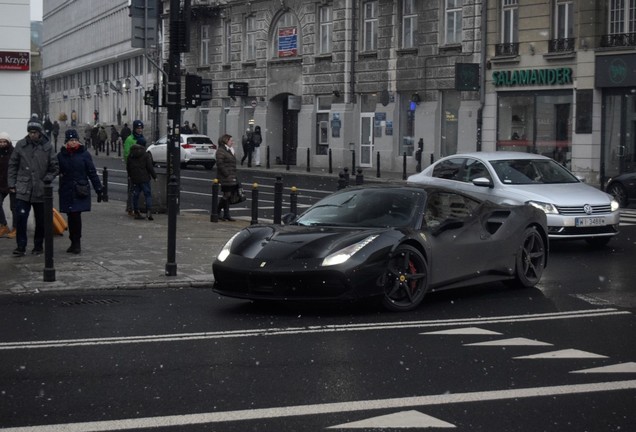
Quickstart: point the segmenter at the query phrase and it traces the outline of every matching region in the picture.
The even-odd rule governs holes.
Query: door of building
[[[293,109],[288,108],[287,104],[283,104],[283,131],[282,135],[283,155],[283,163],[290,165],[297,165],[298,132],[298,111]]]
[[[374,140],[374,123],[375,113],[361,113],[361,130],[360,134],[359,165],[361,167],[372,167]]]
[[[636,94],[624,89],[618,90],[606,90],[603,97],[603,129],[602,150],[603,154],[602,165],[602,172],[603,182],[608,178],[622,173],[636,170]]]

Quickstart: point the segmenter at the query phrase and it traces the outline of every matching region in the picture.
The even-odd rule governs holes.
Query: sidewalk
[[[94,197],[92,211],[82,215],[83,228],[82,253],[78,255],[65,253],[70,243],[67,230],[62,236],[54,236],[54,256],[55,282],[44,282],[45,255],[35,256],[29,254],[33,246],[33,224],[29,222],[27,256],[18,258],[11,256],[16,244],[15,239],[0,238],[0,273],[2,277],[0,284],[0,294],[17,293],[35,293],[47,291],[73,290],[163,288],[197,287],[208,288],[213,284],[212,263],[220,249],[233,234],[249,224],[248,220],[211,223],[209,215],[193,214],[182,214],[177,217],[176,258],[177,276],[165,276],[167,258],[167,229],[168,217],[164,214],[153,215],[155,221],[135,220],[125,212],[125,203],[118,201],[97,204]],[[5,200],[5,211],[8,211],[8,200]]]

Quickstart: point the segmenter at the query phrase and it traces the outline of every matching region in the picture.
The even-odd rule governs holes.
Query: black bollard
[[[179,184],[175,175],[171,175],[169,179],[167,187],[168,215],[168,234],[167,232],[168,242],[167,261],[165,267],[165,276],[177,276],[176,251],[176,232],[179,190]]]
[[[344,172],[342,171],[339,172],[338,187],[337,185],[338,190],[341,190],[345,188],[346,187],[345,176]]]
[[[282,176],[277,176],[274,187],[274,213],[273,224],[281,224],[282,214],[282,209],[283,187]]]
[[[44,231],[45,241],[44,250],[45,266],[43,272],[43,282],[52,282],[56,280],[53,256],[54,258],[53,219],[53,187],[49,181],[44,184],[44,207],[43,211],[44,223]]]
[[[109,179],[108,171],[107,167],[103,167],[103,179],[102,184],[103,182],[102,195],[102,201],[104,202],[108,202],[109,198],[108,193],[108,177]]]
[[[120,140],[118,140],[117,145],[117,151],[118,157],[121,157],[122,145],[122,141]]]
[[[218,210],[219,192],[219,179],[213,179],[212,190],[211,212],[210,213],[210,222],[218,222],[219,218]]]
[[[350,183],[350,175],[348,167],[346,167],[345,166],[344,171],[345,187],[348,187]]]
[[[270,149],[269,144],[266,149],[266,168],[269,169],[270,169]]]
[[[310,172],[310,150],[311,149],[307,148],[306,157],[306,161],[307,165],[306,170],[308,172]]]
[[[378,150],[376,160],[377,171],[376,176],[378,178],[382,177],[381,176],[380,159],[380,153]]]
[[[290,212],[294,214],[295,215],[297,215],[297,205],[298,197],[297,188],[294,186],[291,187],[290,200]]]
[[[357,169],[356,178],[356,185],[363,185],[364,181],[363,170],[360,168]]]
[[[356,167],[355,169],[356,163],[356,154],[355,150],[351,150],[352,159],[351,172],[352,174],[355,173]]]
[[[108,140],[105,144],[106,148],[106,155],[109,156],[110,154],[110,146],[111,144]]]
[[[434,160],[434,156],[432,153],[430,156],[430,164],[433,164]]]
[[[258,206],[259,196],[258,183],[253,183],[252,187],[251,210],[251,214],[252,220],[251,218],[250,224],[253,225],[258,224]]]
[[[407,155],[405,151],[403,154],[403,172],[402,179],[405,180],[407,179]]]
[[[332,149],[329,149],[328,152],[328,160],[329,166],[328,173],[331,174],[333,173],[332,156]]]

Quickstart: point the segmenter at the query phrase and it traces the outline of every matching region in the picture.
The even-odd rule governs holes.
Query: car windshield
[[[299,217],[296,223],[300,225],[309,226],[321,225],[328,226],[388,227],[402,227],[412,225],[421,193],[413,190],[389,189],[358,189],[332,195],[318,202]]]
[[[534,159],[513,159],[509,160],[495,160],[490,162],[501,182],[507,185],[534,184],[578,183],[580,181],[576,177],[561,165],[554,160]]]
[[[203,136],[199,137],[188,137],[187,139],[187,143],[192,144],[212,144],[212,140],[210,138]]]

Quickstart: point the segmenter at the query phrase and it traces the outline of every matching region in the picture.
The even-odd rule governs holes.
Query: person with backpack
[[[261,166],[260,147],[262,142],[262,138],[261,127],[257,125],[253,133],[252,140],[254,150],[253,154],[253,158],[257,167]]]

